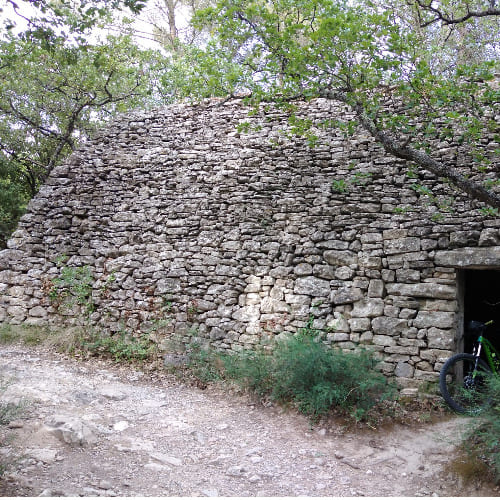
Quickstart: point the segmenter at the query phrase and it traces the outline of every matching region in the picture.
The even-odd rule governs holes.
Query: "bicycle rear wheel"
[[[460,413],[477,414],[487,403],[487,397],[485,393],[485,383],[486,379],[491,372],[487,364],[481,359],[478,360],[473,354],[461,353],[450,357],[443,366],[440,373],[439,384],[441,393],[446,402],[451,408]]]

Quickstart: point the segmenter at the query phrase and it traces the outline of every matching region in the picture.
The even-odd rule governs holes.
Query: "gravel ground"
[[[273,406],[266,407],[246,396],[214,387],[203,389],[183,384],[170,375],[144,372],[99,360],[79,361],[38,348],[10,345],[0,347],[0,379],[9,382],[0,398],[5,402],[24,402],[24,412],[9,425],[1,450],[2,462],[9,464],[0,482],[0,495],[14,496],[338,496],[500,496],[499,488],[473,484],[466,485],[447,469],[464,423],[463,419],[451,418],[428,424],[399,425],[383,430],[353,432],[333,423],[312,427],[305,417]]]

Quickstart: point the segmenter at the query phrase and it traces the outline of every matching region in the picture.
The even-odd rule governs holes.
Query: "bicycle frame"
[[[478,339],[478,343],[477,348],[474,349],[474,355],[479,358],[481,352],[481,348],[484,347],[486,359],[493,373],[497,374],[500,370],[500,354],[495,348],[489,340],[485,338],[481,335]]]

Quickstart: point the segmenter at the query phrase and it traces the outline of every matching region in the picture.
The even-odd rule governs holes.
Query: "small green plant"
[[[479,210],[482,215],[485,216],[498,216],[499,214],[499,212],[497,208],[489,207],[485,207]]]
[[[351,183],[355,185],[361,185],[363,186],[367,184],[372,177],[372,173],[368,172],[358,172],[353,175],[353,176],[351,180]]]
[[[431,190],[431,189],[426,186],[416,183],[412,184],[411,184],[410,188],[412,189],[416,192],[421,195],[427,196],[432,199],[434,200],[435,198]]]
[[[408,206],[404,206],[406,207],[396,207],[393,209],[393,213],[396,214],[405,214],[413,211],[413,208]]]
[[[473,419],[473,424],[466,437],[465,442],[470,449],[464,448],[473,456],[481,462],[486,465],[486,469],[490,471],[494,481],[500,485],[500,375],[496,374],[492,374],[488,379],[486,385],[487,397],[489,404],[486,409]]]
[[[100,334],[96,331],[90,338],[82,340],[82,348],[87,351],[96,355],[112,357],[116,362],[145,361],[152,358],[157,352],[157,346],[149,337],[146,333],[138,337],[134,337],[125,332],[121,332],[110,336]]]
[[[348,183],[343,179],[339,179],[341,180],[333,180],[332,183],[332,189],[337,192],[341,193],[345,193],[348,192],[349,188]]]
[[[85,311],[89,314],[94,311],[94,306],[92,298],[92,292],[94,280],[89,266],[73,267],[65,267],[61,267],[60,276],[51,280],[51,286],[49,292],[49,299],[58,307],[63,307],[70,309],[75,305],[79,305],[84,307]],[[58,263],[63,262],[63,257],[58,260]]]
[[[5,324],[0,325],[0,343],[7,344],[19,341],[27,345],[39,345],[44,343],[51,334],[51,332],[48,326],[30,325],[24,324],[17,325]]]

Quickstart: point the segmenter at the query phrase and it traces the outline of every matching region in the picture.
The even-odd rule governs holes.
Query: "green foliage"
[[[196,14],[194,24],[199,28],[210,26],[213,37],[184,62],[185,70],[179,83],[180,96],[201,92],[202,97],[245,94],[249,104],[272,101],[287,108],[293,100],[320,97],[342,101],[356,113],[355,119],[344,122],[332,119],[317,125],[312,119],[299,119],[290,113],[289,131],[306,137],[315,126],[337,128],[349,136],[360,123],[390,154],[413,161],[413,170],[430,169],[440,177],[448,177],[459,189],[467,185],[469,195],[498,207],[500,201],[482,188],[477,189],[454,169],[454,165],[434,158],[433,144],[442,141],[458,140],[469,146],[469,160],[481,180],[496,178],[492,164],[494,153],[483,138],[497,127],[488,116],[495,116],[499,92],[494,82],[499,66],[498,24],[495,19],[475,19],[451,29],[428,17],[436,16],[436,11],[421,6],[425,3],[391,1],[383,5],[366,0],[339,2],[328,0],[219,0],[215,5]],[[454,13],[467,12],[470,7],[466,0],[439,4],[452,18]]]
[[[0,249],[5,247],[8,238],[15,228],[20,217],[24,212],[25,207],[29,199],[29,194],[16,168],[8,161],[0,156]]]
[[[375,404],[388,388],[386,378],[375,370],[375,360],[368,352],[352,353],[329,348],[309,335],[300,335],[280,344],[274,354],[273,386],[272,397],[279,401],[294,401],[302,412],[317,417],[325,414],[334,406],[340,407],[360,419],[369,408]]]
[[[332,189],[337,192],[341,193],[345,193],[349,191],[349,186],[347,181],[343,179],[339,179],[337,180],[333,180],[332,183]]]
[[[392,389],[386,378],[376,369],[376,361],[370,352],[345,352],[325,345],[319,339],[323,332],[312,329],[310,325],[291,338],[276,342],[271,353],[265,350],[245,351],[230,355],[218,353],[209,350],[201,351],[191,360],[191,368],[195,368],[198,376],[202,376],[205,381],[223,378],[235,381],[243,387],[262,397],[267,397],[282,404],[291,403],[297,407],[299,411],[315,419],[325,415],[334,408],[339,409],[358,420],[365,418],[369,410],[379,402],[391,396]]]
[[[104,335],[97,332],[92,334],[89,338],[82,340],[82,348],[92,354],[102,356],[109,356],[118,362],[145,361],[151,359],[157,352],[157,346],[153,340],[146,334],[136,337],[124,332],[120,332],[110,336]]]
[[[89,266],[73,267],[62,266],[59,276],[51,281],[52,285],[49,292],[49,299],[58,307],[63,307],[69,309],[76,305],[82,306],[87,314],[90,314],[94,309],[92,294],[94,280]],[[65,260],[65,256],[58,260],[60,264]]]
[[[45,326],[22,324],[18,325],[6,324],[0,324],[0,344],[7,344],[19,341],[27,345],[31,345],[33,346],[43,344],[50,335],[50,330]]]
[[[163,60],[156,52],[139,50],[129,36],[107,37],[104,41],[94,34],[92,43],[87,38],[76,41],[63,36],[55,36],[50,41],[36,36],[17,36],[7,32],[0,40],[0,238],[5,240],[14,228],[29,199],[34,196],[53,168],[114,114],[139,106],[145,107],[157,98],[153,91],[159,62]]]
[[[500,375],[494,374],[488,378],[487,390],[489,405],[475,420],[477,420],[467,436],[467,441],[472,447],[472,449],[482,461],[486,463],[489,469],[493,474],[496,482],[500,485]]]

